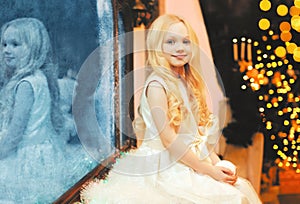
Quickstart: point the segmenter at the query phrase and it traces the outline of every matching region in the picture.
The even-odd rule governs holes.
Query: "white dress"
[[[157,130],[152,119],[149,106],[145,94],[145,88],[141,98],[141,112],[146,125],[146,129],[144,139],[142,145],[137,149],[125,154],[122,158],[118,159],[116,163],[105,180],[93,181],[87,184],[81,191],[81,198],[83,203],[96,204],[171,204],[179,203],[182,204],[189,203],[210,204],[214,203],[219,204],[245,204],[243,203],[257,204],[261,203],[255,191],[249,182],[240,177],[234,186],[224,183],[215,180],[209,176],[197,173],[185,165],[179,162],[177,158],[172,157],[162,144]],[[213,125],[209,127],[198,127],[191,111],[187,93],[184,82],[179,78],[177,83],[188,112],[187,118],[182,123],[178,134],[178,138],[194,151],[203,161],[211,163],[209,156],[210,149],[218,140],[218,122],[216,118],[211,116],[211,120]],[[168,91],[166,83],[159,77],[153,74],[148,77],[145,87],[147,87],[150,82],[157,81]],[[200,136],[197,128],[201,128],[204,135]]]

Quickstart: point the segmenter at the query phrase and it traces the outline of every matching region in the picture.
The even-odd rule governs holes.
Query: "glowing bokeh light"
[[[271,8],[271,2],[268,0],[262,0],[259,5],[260,9],[263,11],[269,11]]]
[[[280,35],[280,39],[285,42],[289,42],[292,38],[292,34],[288,31],[283,31]]]
[[[266,30],[269,29],[270,25],[270,21],[266,18],[262,18],[259,22],[258,24],[260,29],[262,30]]]
[[[275,53],[278,57],[282,58],[286,56],[286,50],[283,46],[279,46],[275,49]]]
[[[293,16],[300,15],[300,8],[295,7],[297,6],[292,6],[291,8],[290,6],[289,12],[291,16]]]
[[[277,14],[280,16],[284,16],[288,14],[288,7],[286,5],[282,4],[278,6],[277,9]]]
[[[282,22],[281,22],[279,26],[281,32],[282,31],[290,31],[291,27],[290,23],[285,21],[284,21]]]
[[[293,58],[296,62],[300,62],[300,47],[298,47],[294,49],[293,54]]]
[[[291,19],[291,24],[292,28],[298,32],[300,31],[300,16],[293,16]]]
[[[298,46],[294,43],[289,43],[289,45],[287,47],[287,51],[289,54],[293,54],[294,51],[297,47]]]
[[[297,8],[300,8],[300,0],[294,0],[294,3]]]

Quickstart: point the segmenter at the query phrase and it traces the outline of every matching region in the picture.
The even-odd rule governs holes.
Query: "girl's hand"
[[[238,178],[236,174],[235,174],[229,169],[225,167],[219,166],[213,166],[212,171],[210,174],[211,177],[218,181],[220,181],[233,185],[236,183],[237,179]]]

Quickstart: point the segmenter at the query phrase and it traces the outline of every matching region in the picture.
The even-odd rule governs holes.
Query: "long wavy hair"
[[[12,117],[15,98],[15,93],[14,89],[19,81],[27,76],[32,75],[36,70],[41,69],[45,76],[46,76],[51,98],[51,118],[54,128],[58,132],[60,132],[62,127],[63,121],[60,108],[59,107],[59,89],[57,79],[57,66],[53,63],[52,54],[52,49],[48,33],[43,23],[37,19],[33,18],[18,18],[3,25],[1,29],[1,55],[0,59],[1,67],[4,70],[1,75],[1,79],[2,87],[0,93],[0,112],[1,116],[0,121],[0,130],[6,129],[10,123]],[[16,29],[23,42],[28,46],[29,50],[27,63],[14,69],[6,67],[3,61],[3,46],[3,33],[10,27]]]
[[[162,46],[165,34],[167,33],[171,25],[181,22],[185,25],[188,31],[190,42],[191,40],[192,55],[190,60],[184,67],[184,78],[187,84],[190,102],[192,107],[191,108],[195,118],[199,126],[204,126],[208,124],[210,112],[207,105],[205,91],[206,89],[205,84],[200,74],[200,49],[198,39],[190,24],[182,18],[174,15],[167,14],[159,17],[153,22],[147,31],[146,45],[147,47],[147,65],[152,69],[152,73],[161,77],[168,86],[167,94],[168,104],[168,116],[170,120],[170,124],[178,131],[180,124],[185,118],[187,113],[186,108],[184,105],[182,97],[179,91],[177,78],[168,62],[165,58],[162,51]],[[136,121],[134,121],[134,127],[137,131],[142,128],[145,127],[143,122],[142,117],[137,117]]]

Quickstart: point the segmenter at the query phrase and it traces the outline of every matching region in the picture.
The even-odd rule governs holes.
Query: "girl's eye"
[[[186,44],[190,44],[190,40],[184,40],[183,43]]]
[[[12,46],[15,47],[16,47],[20,44],[16,42],[12,42]]]
[[[2,46],[5,47],[7,46],[7,43],[2,43]]]
[[[167,40],[166,43],[172,45],[176,44],[175,43],[175,41],[170,39],[171,40]]]

